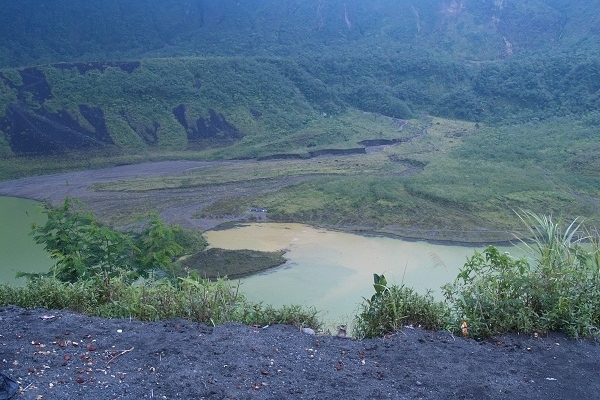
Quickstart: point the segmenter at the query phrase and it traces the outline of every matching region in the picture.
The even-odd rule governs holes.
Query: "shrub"
[[[600,237],[585,230],[577,218],[567,225],[562,219],[555,221],[550,217],[523,211],[518,215],[530,231],[532,240],[521,242],[530,253],[530,258],[516,259],[492,246],[488,246],[483,252],[475,252],[461,269],[455,281],[443,287],[446,303],[435,302],[431,294],[421,295],[403,286],[388,286],[384,276],[374,275],[375,294],[360,305],[359,312],[355,318],[355,336],[360,337],[374,337],[393,332],[405,325],[411,324],[430,329],[448,328],[469,337],[481,338],[509,332],[542,333],[551,330],[564,332],[574,337],[583,336],[600,337]]]
[[[481,253],[477,252],[471,257],[460,271],[454,283],[443,286],[445,296],[453,312],[454,324],[457,330],[465,321],[467,330],[463,332],[477,337],[517,330],[522,331],[532,331],[535,317],[534,301],[531,297],[531,280],[530,267],[526,259],[515,260],[505,253],[500,253],[496,247],[490,246]]]
[[[152,272],[159,271],[169,272],[174,270],[173,259],[183,254],[184,249],[176,240],[180,239],[191,246],[202,246],[201,237],[193,237],[177,227],[167,226],[156,213],[149,214],[140,234],[121,232],[100,224],[93,213],[85,210],[83,203],[76,199],[66,197],[62,205],[57,207],[47,202],[43,204],[42,212],[46,215],[47,219],[44,225],[32,224],[32,234],[36,243],[41,244],[55,262],[47,275],[52,276],[61,281],[73,283],[92,279],[98,276],[108,279],[118,276],[125,278],[124,271],[128,281],[132,282],[141,277],[147,278]],[[34,278],[40,274],[18,273],[17,276]]]
[[[384,276],[374,274],[374,282],[375,294],[369,299],[365,299],[359,307],[359,311],[354,320],[353,332],[356,337],[361,338],[382,336],[396,331],[407,324],[428,329],[434,329],[444,326],[449,316],[447,307],[441,302],[436,302],[430,292],[424,295],[416,293],[412,288],[395,285],[388,287]]]
[[[475,337],[481,337],[513,331],[528,333],[552,330],[564,332],[572,336],[599,336],[600,318],[600,249],[598,235],[587,234],[576,218],[568,226],[560,219],[556,222],[550,217],[537,215],[525,211],[518,215],[529,229],[533,239],[529,242],[521,241],[531,254],[530,260],[523,259],[515,260],[507,254],[502,254],[492,245],[481,254],[476,252],[461,270],[454,283],[443,286],[445,296],[452,310],[453,324],[457,332],[462,323],[466,323],[468,334]]]
[[[99,276],[93,279],[72,283],[62,282],[55,278],[44,276],[29,280],[25,287],[14,287],[4,284],[0,285],[0,307],[10,305],[28,308],[67,309],[89,315],[107,318],[134,318],[140,320],[152,321],[179,318],[214,325],[227,322],[237,322],[262,325],[277,323],[311,327],[316,330],[321,329],[321,324],[314,309],[297,306],[289,306],[278,309],[247,301],[238,291],[238,285],[226,279],[209,281],[192,274],[175,282],[169,279],[141,281],[131,284],[119,276],[107,280]]]

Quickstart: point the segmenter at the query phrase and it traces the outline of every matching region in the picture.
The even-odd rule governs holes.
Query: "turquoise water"
[[[44,223],[44,215],[37,211],[39,202],[31,200],[0,196],[0,282],[16,285],[24,285],[24,279],[15,279],[16,271],[31,272],[44,272],[53,264],[41,245],[36,244],[30,234],[32,222]]]

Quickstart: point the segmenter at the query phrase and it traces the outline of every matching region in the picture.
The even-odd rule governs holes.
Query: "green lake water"
[[[25,279],[15,279],[16,271],[31,272],[44,272],[53,264],[41,245],[36,244],[30,234],[32,222],[43,223],[45,216],[37,211],[38,202],[31,200],[0,196],[0,282],[16,285],[21,285],[25,284]]]

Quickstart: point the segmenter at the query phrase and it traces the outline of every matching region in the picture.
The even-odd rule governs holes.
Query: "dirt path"
[[[596,342],[569,340],[559,334],[537,338],[505,336],[481,342],[454,337],[447,332],[432,332],[407,328],[390,337],[361,341],[324,335],[305,334],[290,326],[249,327],[237,324],[229,324],[213,328],[182,320],[145,323],[133,320],[91,318],[64,311],[31,310],[9,307],[0,310],[0,371],[18,381],[22,392],[13,398],[21,400],[120,399],[397,399],[593,399],[600,391],[600,347]]]
[[[216,162],[170,161],[120,166],[108,168],[26,178],[22,179],[0,182],[0,195],[20,197],[42,201],[47,200],[55,204],[60,203],[67,196],[81,199],[100,219],[117,223],[125,215],[135,212],[144,212],[157,211],[166,222],[203,231],[237,218],[237,216],[221,216],[217,218],[195,218],[195,213],[216,201],[235,195],[239,196],[269,192],[309,177],[269,179],[248,182],[206,186],[182,189],[167,189],[140,193],[96,191],[88,189],[92,184],[142,177],[152,177],[182,174],[189,170],[206,168],[216,165]],[[219,165],[226,163],[252,163],[256,161],[222,161]]]

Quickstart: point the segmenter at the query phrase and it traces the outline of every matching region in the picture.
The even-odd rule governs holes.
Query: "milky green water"
[[[31,200],[0,196],[0,282],[16,285],[24,285],[24,279],[16,279],[14,274],[18,271],[29,272],[46,272],[52,264],[50,259],[42,246],[36,244],[29,234],[32,222],[44,223],[44,216],[36,211],[38,203]]]
[[[260,301],[277,306],[288,304],[310,305],[327,312],[323,318],[332,323],[349,323],[363,297],[368,298],[373,294],[373,273],[384,274],[389,284],[405,284],[423,293],[430,288],[437,299],[443,299],[440,288],[443,284],[453,281],[459,270],[476,249],[481,251],[484,247],[472,247],[435,244],[419,241],[409,241],[379,236],[370,237],[315,228],[300,224],[255,223],[231,229],[205,232],[205,236],[211,246],[229,249],[246,249],[270,251],[287,248],[287,263],[281,267],[241,280],[241,290],[251,301]],[[519,250],[515,248],[502,248],[503,251]]]

